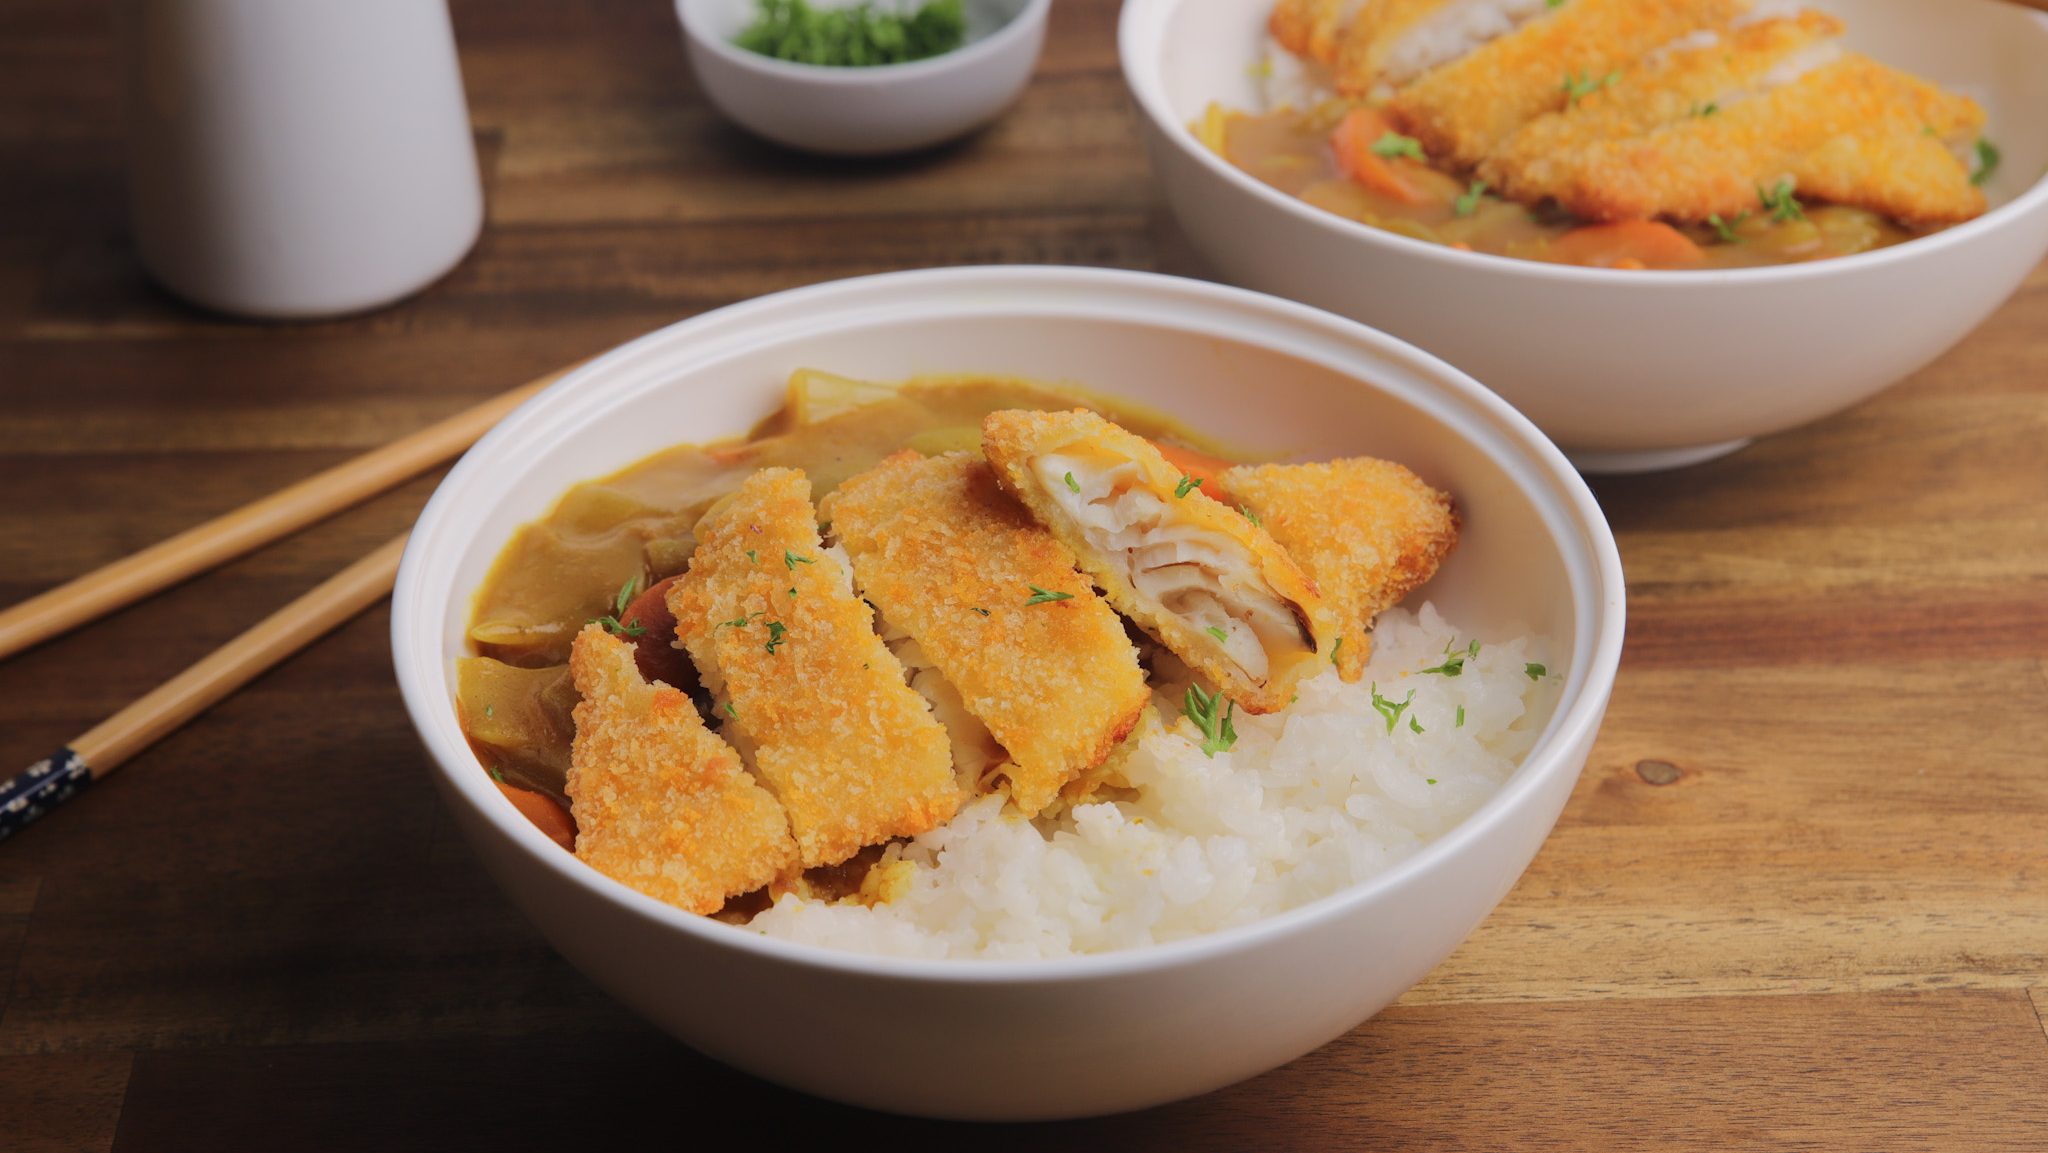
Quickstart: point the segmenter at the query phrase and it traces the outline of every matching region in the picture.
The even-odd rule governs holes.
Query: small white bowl
[[[868,67],[828,67],[779,61],[738,47],[732,42],[755,16],[754,0],[675,0],[694,73],[713,104],[738,124],[769,140],[806,151],[843,156],[877,156],[927,148],[966,134],[992,121],[1016,99],[1029,80],[1042,46],[1051,0],[966,0],[967,43],[952,52],[920,61]],[[829,0],[816,6],[842,6]]]
[[[451,471],[418,519],[395,588],[392,637],[397,677],[447,807],[492,874],[561,952],[604,989],[699,1051],[785,1085],[857,1105],[931,1116],[983,1119],[1067,1118],[1132,1109],[1209,1091],[1282,1064],[1352,1029],[1439,963],[1510,889],[1552,826],[1587,757],[1612,687],[1623,635],[1623,579],[1614,541],[1591,494],[1559,451],[1500,399],[1436,358],[1336,316],[1237,289],[1141,273],[1049,268],[962,268],[883,275],[786,292],[694,318],[621,347],[580,368],[509,416]],[[1450,832],[1375,879],[1267,920],[1189,940],[1105,955],[1033,962],[875,958],[767,938],[651,900],[587,867],[532,827],[497,791],[465,741],[453,701],[472,595],[508,538],[578,481],[608,473],[673,443],[739,435],[780,405],[787,372],[805,364],[880,380],[930,373],[993,373],[1072,381],[1160,408],[1240,446],[1313,458],[1365,452],[1401,460],[1459,499],[1464,539],[1424,594],[1463,628],[1482,636],[1547,632],[1561,656],[1564,688],[1533,749],[1497,794]]]
[[[1233,282],[1323,307],[1382,328],[1448,359],[1512,401],[1590,471],[1639,471],[1699,462],[1858,403],[1924,367],[1972,331],[2008,297],[2048,251],[2048,102],[2048,15],[1990,0],[1810,0],[1848,22],[1848,46],[1983,100],[2005,162],[1988,188],[1995,210],[1973,222],[1887,250],[1807,264],[1731,271],[1633,272],[1560,266],[1457,251],[1353,222],[1289,197],[1228,164],[1198,143],[1188,127],[1210,103],[1257,109],[1270,0],[1125,0],[1119,34],[1123,73],[1143,112],[1148,147],[1169,204],[1198,249]]]

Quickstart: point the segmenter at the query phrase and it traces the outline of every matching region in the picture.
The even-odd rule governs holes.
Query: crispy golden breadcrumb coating
[[[1799,195],[1864,208],[1908,222],[1930,224],[1967,220],[1985,211],[1985,199],[1952,149],[1957,142],[1973,139],[1985,120],[1980,106],[1861,56],[1850,55],[1755,97],[1729,104],[1710,117],[1689,117],[1625,139],[1589,143],[1551,158],[1541,170],[1524,170],[1521,194],[1554,196],[1568,211],[1592,220],[1616,220],[1664,216],[1690,222],[1762,209],[1757,189],[1791,179]]]
[[[1100,763],[1135,724],[1150,695],[1134,648],[1114,611],[1078,575],[1074,555],[999,488],[991,469],[978,453],[960,452],[928,458],[908,450],[847,481],[820,506],[851,558],[859,590],[892,625],[908,633],[1008,753],[1011,799],[1025,815],[1035,815],[1076,775]],[[1070,599],[1028,605],[1034,587],[1071,594]]]
[[[1440,65],[1451,62],[1546,11],[1543,0],[1496,0],[1488,6],[1473,5],[1467,0],[1365,0],[1342,31],[1333,64],[1335,80],[1340,91],[1353,96],[1373,95],[1382,85],[1398,86],[1416,78],[1411,73],[1428,71],[1431,59]],[[1412,34],[1424,39],[1445,40],[1429,58],[1417,58],[1408,41]],[[1417,27],[1443,14],[1452,17],[1448,23],[1417,34]],[[1483,17],[1476,9],[1487,8]],[[1463,31],[1462,43],[1455,34]]]
[[[983,448],[1002,486],[1069,548],[1112,604],[1250,712],[1267,713],[1286,707],[1298,680],[1319,670],[1336,635],[1335,620],[1310,579],[1273,539],[1239,513],[1205,496],[1150,443],[1088,410],[1061,412],[998,411],[983,424]]]
[[[1571,0],[1563,5],[1451,63],[1426,73],[1394,96],[1386,110],[1404,132],[1417,138],[1431,157],[1465,169],[1478,165],[1533,119],[1593,93],[1644,54],[1700,30],[1722,31],[1749,6],[1746,0]]]
[[[782,806],[747,773],[737,753],[704,725],[692,701],[675,687],[642,679],[632,646],[591,623],[575,638],[569,669],[582,700],[573,711],[575,731],[566,787],[577,829],[575,854],[599,871],[650,896],[702,915],[717,912],[728,898],[762,887],[798,863]]]
[[[946,734],[921,698],[905,684],[905,670],[874,632],[870,607],[852,594],[847,573],[821,546],[808,481],[800,470],[773,468],[758,471],[699,520],[690,568],[669,592],[679,639],[725,712],[734,744],[752,757],[756,772],[786,809],[805,868],[842,862],[864,846],[926,831],[951,818],[959,803]]]
[[[1370,458],[1352,458],[1316,464],[1239,466],[1224,473],[1219,482],[1259,518],[1264,527],[1311,575],[1338,619],[1342,639],[1334,659],[1344,680],[1356,682],[1362,674],[1371,651],[1370,631],[1374,618],[1431,577],[1457,541],[1458,519],[1450,496],[1435,490],[1402,465]]]
[[[1711,118],[1754,94],[1774,72],[1803,55],[1828,50],[1827,42],[1843,33],[1841,20],[1826,14],[1806,10],[1793,17],[1761,20],[1713,37],[1711,43],[1655,53],[1625,71],[1616,83],[1587,94],[1570,107],[1544,114],[1527,124],[1479,167],[1479,175],[1504,195],[1534,200],[1550,195],[1557,179],[1550,173],[1587,144],[1638,136],[1662,125],[1698,118]]]
[[[1334,62],[1345,27],[1361,4],[1359,0],[1279,0],[1269,19],[1268,30],[1280,45],[1297,56],[1329,64]]]

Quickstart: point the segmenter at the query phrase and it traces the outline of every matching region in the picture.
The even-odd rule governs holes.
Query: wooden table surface
[[[2048,272],[2042,272],[1962,348],[1864,407],[1686,473],[1596,483],[1624,553],[1631,595],[1628,647],[1603,736],[1557,829],[1511,897],[1438,971],[1372,1022],[1293,1065],[1204,1099],[1095,1123],[971,1130],[875,1116],[803,1098],[724,1069],[654,1032],[560,961],[485,877],[438,804],[391,678],[383,610],[357,620],[133,762],[120,776],[0,848],[0,1149],[551,1149],[633,1138],[685,1142],[710,1115],[740,1117],[769,1143],[890,1137],[1056,1148],[2048,1150]],[[686,315],[762,292],[891,268],[985,262],[1096,264],[1203,274],[1153,187],[1115,64],[1111,0],[1061,0],[1035,85],[1010,117],[972,142],[912,161],[822,164],[751,142],[713,116],[689,79],[666,3],[467,0],[455,10],[491,209],[483,242],[457,271],[415,300],[358,320],[262,328],[191,311],[144,281],[125,230],[113,75],[99,5],[20,0],[0,11],[0,599],[10,603],[566,362]],[[406,526],[432,485],[431,477],[0,668],[0,758],[36,758]]]

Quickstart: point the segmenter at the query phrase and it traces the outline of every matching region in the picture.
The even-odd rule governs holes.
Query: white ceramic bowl
[[[738,47],[732,42],[754,17],[755,0],[675,0],[693,71],[711,101],[727,116],[754,133],[787,146],[831,155],[872,156],[916,150],[959,137],[992,121],[1016,99],[1028,81],[1041,49],[1051,0],[966,0],[968,43],[950,53],[910,63],[869,67],[823,67],[771,59]],[[846,0],[828,0],[817,7],[841,6]]]
[[[1848,21],[1848,45],[1983,100],[2005,163],[1987,189],[1998,208],[1974,222],[1891,249],[1805,265],[1732,271],[1634,272],[1566,267],[1456,251],[1338,218],[1273,190],[1202,148],[1187,127],[1212,102],[1257,109],[1261,96],[1254,69],[1267,52],[1264,24],[1273,0],[1125,0],[1119,36],[1123,73],[1141,108],[1151,157],[1171,207],[1198,249],[1231,281],[1336,311],[1418,344],[1473,374],[1527,414],[1586,468],[1619,471],[1669,467],[1703,460],[1858,403],[1927,365],[1986,319],[2048,251],[2048,91],[2048,15],[1989,0],[1810,0]]]
[[[1204,1092],[1272,1068],[1345,1033],[1431,970],[1509,890],[1551,827],[1586,758],[1609,695],[1623,636],[1623,581],[1615,545],[1595,501],[1563,456],[1508,405],[1438,359],[1338,317],[1241,290],[1141,273],[1041,268],[965,268],[884,275],[786,292],[697,317],[630,343],[582,367],[508,417],[452,470],[418,520],[395,589],[392,643],[399,682],[449,810],[490,871],[560,951],[602,987],[696,1049],[773,1081],[833,1099],[905,1113],[977,1119],[1070,1117],[1131,1109]],[[884,960],[769,939],[653,901],[589,869],[532,828],[499,794],[465,743],[452,700],[472,596],[504,542],[576,482],[612,471],[672,443],[738,435],[779,405],[787,372],[805,364],[881,380],[932,372],[990,372],[1071,381],[1161,407],[1247,448],[1312,457],[1365,452],[1402,460],[1459,499],[1465,538],[1426,593],[1462,626],[1487,637],[1534,628],[1555,637],[1566,685],[1538,744],[1497,796],[1442,838],[1375,880],[1256,924],[1177,943],[1084,958],[1030,962]]]

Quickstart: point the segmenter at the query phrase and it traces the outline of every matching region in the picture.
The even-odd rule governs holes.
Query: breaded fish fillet
[[[1787,82],[1839,56],[1840,48],[1831,42],[1844,31],[1841,20],[1808,10],[1793,17],[1761,20],[1732,29],[1726,36],[1710,32],[1694,43],[1653,53],[1614,84],[1584,96],[1571,107],[1536,117],[1479,166],[1479,176],[1509,198],[1540,199],[1559,183],[1553,172],[1587,145],[1639,136],[1664,125],[1695,118],[1709,118],[1774,84]]]
[[[1433,69],[1455,61],[1548,11],[1548,0],[1366,0],[1343,30],[1334,62],[1334,75],[1340,92],[1361,97],[1404,84]]]
[[[1116,613],[1078,576],[1074,555],[999,488],[989,464],[977,453],[959,452],[928,458],[907,450],[846,481],[820,507],[852,559],[858,589],[892,625],[908,633],[1008,753],[1011,799],[1026,816],[1038,814],[1073,777],[1103,761],[1134,725],[1151,696],[1134,649]],[[1065,600],[1041,600],[1040,590],[1066,594]]]
[[[808,479],[798,469],[760,469],[700,519],[689,569],[668,594],[680,641],[731,721],[724,728],[786,811],[805,868],[842,862],[864,846],[929,830],[952,817],[961,799],[950,764],[946,733],[905,680],[904,670],[873,630],[871,609],[852,594],[846,572],[821,547]]]
[[[566,787],[577,829],[575,853],[597,870],[648,895],[698,914],[715,913],[730,897],[755,890],[796,866],[798,857],[782,806],[747,773],[737,752],[706,728],[694,704],[680,689],[642,678],[632,645],[592,623],[574,638],[570,672],[582,700],[573,711],[575,730]]]
[[[1974,102],[1851,53],[1784,84],[1726,105],[1711,116],[1689,117],[1622,140],[1590,142],[1522,170],[1516,192],[1528,196],[1552,196],[1569,211],[1592,220],[1618,220],[1661,216],[1696,222],[1716,213],[1726,219],[1762,208],[1757,190],[1790,178],[1800,196],[1860,207],[1908,222],[1928,224],[1967,220],[1985,211],[1985,201],[1956,152],[1981,130],[1985,114]]]
[[[1067,547],[1113,605],[1251,713],[1270,713],[1286,707],[1297,681],[1319,670],[1337,636],[1335,619],[1310,580],[1268,534],[1237,512],[1205,496],[1149,442],[1085,409],[1056,413],[1011,410],[991,413],[983,423],[983,446],[1001,484]]]
[[[1748,0],[1568,0],[1564,4],[1454,61],[1424,75],[1394,96],[1386,110],[1403,131],[1419,140],[1432,159],[1459,167],[1477,166],[1532,120],[1598,90],[1644,54],[1700,31],[1723,31],[1748,8]]]
[[[1352,458],[1317,464],[1238,466],[1222,474],[1218,480],[1314,578],[1342,631],[1333,659],[1345,681],[1359,680],[1370,654],[1370,631],[1374,618],[1431,577],[1456,543],[1459,522],[1450,496],[1434,489],[1400,464],[1369,458]]]

